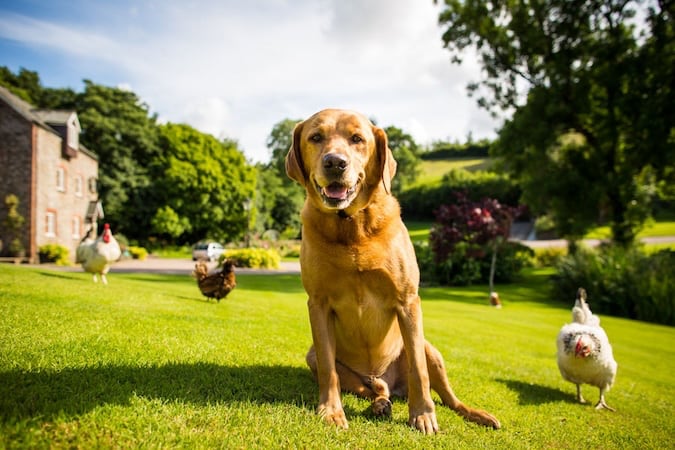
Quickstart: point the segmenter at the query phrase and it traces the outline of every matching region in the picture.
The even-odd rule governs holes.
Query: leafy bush
[[[423,185],[405,191],[398,196],[406,220],[425,220],[434,219],[434,211],[453,200],[456,193],[465,193],[468,198],[475,201],[485,198],[495,199],[504,205],[514,206],[518,205],[520,194],[520,189],[518,185],[507,177],[493,172],[478,171],[473,173],[463,169],[456,169],[445,175],[440,186],[433,186]]]
[[[595,312],[675,326],[675,251],[668,249],[649,255],[634,247],[626,249],[616,246],[603,246],[596,250],[580,248],[576,253],[562,258],[556,267],[557,273],[553,279],[553,294],[555,298],[568,301],[572,300],[578,287],[584,287],[587,291],[592,308]]]
[[[490,142],[485,140],[477,142],[472,142],[464,144],[458,144],[446,142],[436,142],[432,145],[432,149],[429,151],[421,154],[421,158],[424,160],[441,160],[460,157],[488,157],[489,155]]]
[[[498,247],[494,282],[505,283],[513,282],[521,271],[527,267],[532,267],[535,255],[534,250],[527,246],[519,243],[510,241],[504,243]],[[489,280],[489,275],[491,260],[491,256],[487,254],[480,260],[481,268],[481,275],[480,282],[486,282]]]
[[[283,257],[296,258],[300,256],[301,244],[296,241],[291,241],[289,240],[287,244],[279,248],[281,252]]]
[[[136,246],[130,246],[126,248],[128,249],[127,250],[131,255],[133,259],[144,260],[145,260],[148,254],[148,252],[145,248]]]
[[[420,282],[422,285],[437,284],[438,282],[435,272],[436,266],[434,259],[434,255],[428,242],[424,241],[413,241],[414,248],[420,273]]]
[[[538,267],[552,267],[557,265],[561,258],[563,258],[567,253],[567,249],[564,247],[549,247],[545,248],[541,248],[534,251],[534,264]]]
[[[67,266],[71,264],[69,254],[69,250],[67,247],[57,244],[46,244],[39,247],[38,251],[39,259],[41,263],[54,263],[61,266]]]
[[[230,259],[234,261],[236,267],[261,268],[275,269],[279,268],[281,259],[279,252],[274,249],[248,248],[242,249],[228,249],[219,259],[219,266],[225,258]]]
[[[465,194],[455,193],[455,203],[441,206],[436,212],[436,220],[430,232],[430,247],[432,255],[424,248],[420,248],[423,276],[427,277],[425,281],[454,285],[469,285],[473,283],[488,281],[492,290],[494,281],[503,282],[511,282],[522,268],[529,264],[534,252],[525,246],[507,241],[511,222],[519,209],[503,205],[494,199],[485,198],[479,202],[471,201]],[[495,272],[491,278],[492,268]]]
[[[415,242],[414,244],[422,285],[435,285],[439,284],[446,285],[461,286],[489,282],[489,274],[491,262],[491,254],[484,252],[480,258],[475,258],[475,251],[470,251],[468,244],[462,243],[457,245],[444,261],[437,263],[432,250],[427,242]],[[534,252],[527,246],[513,242],[508,242],[501,245],[498,252],[495,274],[495,281],[501,283],[513,282],[522,269],[531,265]]]

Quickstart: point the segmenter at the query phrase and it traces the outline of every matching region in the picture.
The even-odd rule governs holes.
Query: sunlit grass
[[[674,219],[669,221],[654,221],[647,223],[643,229],[638,234],[638,238],[649,237],[671,236],[675,236],[675,223]],[[585,237],[589,239],[606,239],[611,237],[611,231],[609,226],[603,226],[601,227],[597,227],[590,231]]]
[[[601,321],[612,341],[619,368],[616,385],[606,397],[616,414],[575,403],[573,385],[562,380],[555,364],[555,337],[561,325],[569,320],[573,293],[559,303],[547,301],[549,270],[529,272],[519,283],[498,287],[504,306],[500,311],[487,306],[487,286],[422,289],[426,336],[443,353],[455,392],[466,402],[489,410],[499,417],[504,427],[496,432],[466,423],[445,407],[436,408],[442,434],[426,437],[408,428],[406,403],[396,400],[392,420],[377,420],[368,413],[369,402],[346,394],[344,402],[351,429],[341,432],[325,425],[316,417],[317,388],[303,361],[311,340],[304,292],[298,275],[239,275],[237,288],[221,303],[205,301],[190,276],[110,273],[108,286],[93,284],[86,274],[0,264],[0,448],[520,448],[673,448],[675,365],[675,329],[605,316]],[[584,396],[596,400],[597,389],[584,387]]]
[[[419,175],[416,181],[415,185],[435,185],[441,182],[444,175],[454,169],[464,169],[470,171],[487,170],[492,166],[492,161],[488,158],[452,158],[454,159],[428,161],[424,160],[421,162]]]

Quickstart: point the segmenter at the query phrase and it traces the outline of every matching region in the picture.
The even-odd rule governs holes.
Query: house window
[[[81,218],[78,216],[73,216],[72,219],[72,238],[75,239],[80,239],[81,235]]]
[[[61,192],[65,192],[66,190],[66,183],[65,170],[62,166],[57,168],[56,177],[56,186],[58,191]]]
[[[82,197],[83,193],[83,179],[81,175],[76,175],[74,179],[74,191],[76,196],[81,197]]]
[[[56,211],[52,210],[48,210],[46,214],[45,233],[46,237],[56,237]]]

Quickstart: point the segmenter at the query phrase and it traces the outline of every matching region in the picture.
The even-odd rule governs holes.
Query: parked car
[[[224,247],[220,243],[214,242],[204,242],[202,243],[198,243],[193,246],[192,255],[193,261],[201,260],[216,261],[224,252]]]

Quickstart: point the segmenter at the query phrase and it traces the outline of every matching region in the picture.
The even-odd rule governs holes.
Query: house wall
[[[0,254],[6,254],[7,248],[12,237],[3,223],[8,213],[4,203],[5,196],[11,193],[19,197],[19,213],[26,219],[20,236],[28,257],[37,263],[39,247],[49,243],[62,245],[69,249],[71,260],[75,259],[76,249],[86,230],[84,220],[89,202],[97,200],[98,194],[89,190],[89,178],[98,178],[98,160],[85,151],[74,152],[72,158],[64,158],[62,147],[62,138],[51,129],[37,124],[18,113],[5,102],[0,101],[0,236],[4,249]],[[54,229],[49,234],[47,228],[47,214],[55,215]],[[63,189],[57,188],[57,170],[63,169],[64,180]],[[81,192],[76,191],[76,178],[80,180]],[[73,219],[78,219],[74,227]]]
[[[37,127],[36,146],[36,203],[35,207],[37,222],[35,237],[37,247],[47,244],[58,244],[69,248],[71,258],[74,262],[76,249],[85,233],[85,215],[89,202],[97,200],[97,192],[90,192],[88,180],[92,177],[96,178],[98,171],[98,161],[81,151],[77,152],[77,156],[68,159],[63,158],[61,138],[43,129]],[[55,215],[54,230],[47,230],[47,219],[48,213]],[[64,177],[62,190],[57,185],[57,172],[61,169]],[[76,188],[77,183],[76,179],[79,179],[79,192]]]
[[[31,192],[32,132],[33,125],[4,102],[0,102],[0,237],[4,248],[0,254],[5,252],[12,238],[4,224],[7,216],[7,210],[5,204],[5,197],[9,194],[16,194],[19,199],[19,213],[25,218],[24,231],[20,237],[27,251],[29,251],[31,211]]]

